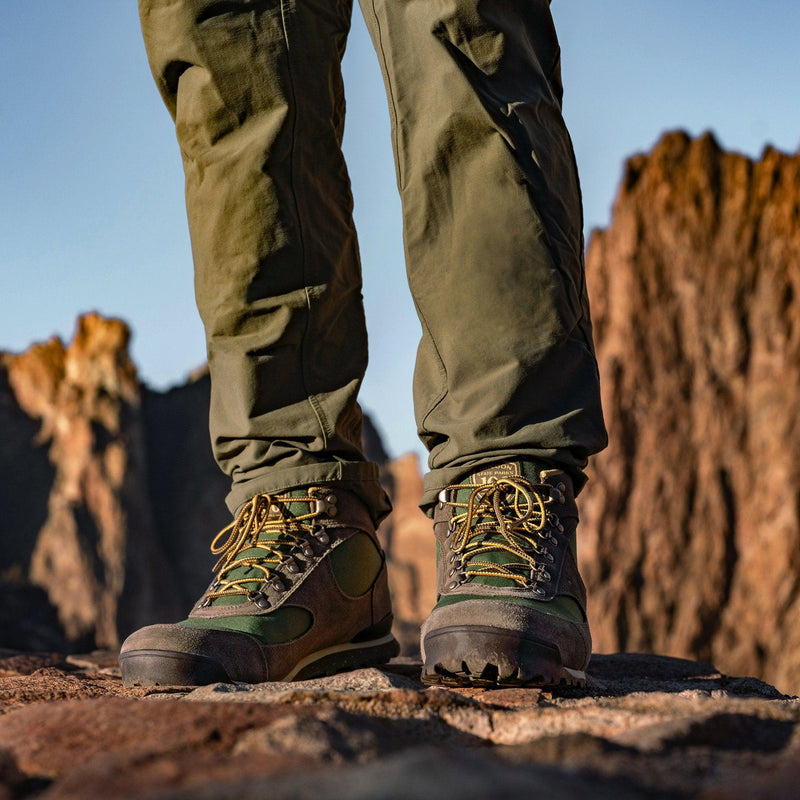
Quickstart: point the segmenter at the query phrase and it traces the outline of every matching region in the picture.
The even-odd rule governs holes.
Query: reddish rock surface
[[[790,797],[799,753],[800,703],[755,680],[727,678],[709,665],[653,656],[599,656],[593,661],[586,690],[507,689],[498,691],[425,688],[418,682],[419,666],[406,662],[309,681],[248,686],[217,684],[196,689],[124,689],[107,653],[81,657],[0,653],[0,798],[122,800],[126,798],[346,798],[525,797],[543,793],[554,800],[586,798]]]
[[[800,417],[797,412],[800,389],[800,158],[767,149],[759,162],[721,151],[711,135],[693,141],[681,133],[667,135],[652,153],[629,160],[610,228],[592,236],[586,263],[610,447],[592,462],[590,483],[582,497],[582,568],[590,590],[590,614],[597,650],[640,650],[712,660],[730,672],[756,674],[786,690],[800,690]]]

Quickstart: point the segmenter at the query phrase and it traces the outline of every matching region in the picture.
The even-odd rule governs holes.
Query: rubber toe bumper
[[[124,685],[145,686],[196,686],[219,682],[257,683],[272,680],[302,680],[334,674],[338,672],[384,664],[399,653],[399,645],[391,634],[327,647],[295,659],[275,674],[269,674],[270,646],[262,646],[255,638],[243,633],[169,625],[155,625],[138,631],[125,641],[120,656],[120,666]]]
[[[559,650],[550,644],[510,631],[497,628],[469,625],[439,629],[428,634],[424,640],[425,660],[422,678],[424,683],[458,686],[496,686],[503,687],[522,686],[585,685],[585,671],[565,667],[562,663]]]

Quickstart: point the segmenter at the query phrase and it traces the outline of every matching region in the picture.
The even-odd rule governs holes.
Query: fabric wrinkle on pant
[[[429,506],[441,488],[480,466],[513,457],[542,459],[564,467],[579,480],[588,456],[606,444],[584,279],[581,201],[572,146],[561,116],[560,52],[546,0],[363,0],[362,8],[385,75],[403,216],[408,278],[422,326],[414,383],[415,412],[421,437],[431,454],[423,504]],[[215,458],[234,483],[228,502],[233,510],[255,494],[317,483],[338,483],[358,493],[378,520],[389,510],[375,467],[360,450],[361,413],[356,399],[368,358],[351,191],[341,149],[345,105],[340,69],[352,8],[346,0],[212,2],[208,0],[140,0],[140,11],[151,68],[175,122],[186,174],[186,198],[195,264],[197,302],[206,329],[212,392],[210,425]]]

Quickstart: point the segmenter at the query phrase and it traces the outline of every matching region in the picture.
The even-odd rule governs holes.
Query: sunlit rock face
[[[800,691],[800,284],[800,158],[767,149],[758,163],[721,150],[710,135],[693,141],[683,133],[667,134],[651,153],[628,161],[609,229],[592,233],[587,258],[587,278],[610,444],[590,465],[590,480],[580,499],[582,518],[579,547],[582,572],[589,588],[589,613],[597,651],[644,651],[711,660],[729,672],[760,676],[787,690]],[[406,546],[399,526],[391,543],[395,560],[406,563],[395,579],[401,616],[431,603],[417,594],[409,605],[409,586],[428,591],[428,551],[410,541],[425,541],[415,526]],[[419,475],[404,469],[393,482],[400,519],[413,519],[413,504]]]
[[[767,149],[758,163],[721,150],[710,135],[696,140],[679,133],[666,135],[651,153],[628,161],[609,229],[593,234],[588,251],[587,274],[610,445],[591,465],[591,479],[582,499],[581,563],[590,591],[590,618],[599,651],[637,650],[710,659],[729,672],[757,674],[782,687],[800,689],[800,227],[800,158]]]
[[[129,330],[122,322],[90,314],[80,318],[73,341],[67,346],[55,338],[20,355],[3,354],[0,387],[8,428],[12,454],[3,446],[0,467],[8,496],[4,498],[2,572],[8,585],[28,582],[41,588],[55,609],[66,639],[73,644],[88,643],[113,647],[133,621],[171,610],[170,598],[162,595],[160,583],[165,560],[153,520],[148,494],[145,425],[141,407],[142,390],[128,355]],[[8,492],[7,477],[14,481],[15,489]]]

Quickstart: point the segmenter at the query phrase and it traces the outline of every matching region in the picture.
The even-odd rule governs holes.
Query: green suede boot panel
[[[351,597],[357,597],[363,595],[372,587],[382,567],[383,561],[377,547],[371,538],[366,533],[358,532],[346,540],[332,551],[329,557],[334,577],[339,588],[343,593]]]
[[[470,595],[460,594],[441,597],[434,608],[444,607],[468,600],[489,600],[496,599],[506,603],[511,603],[579,623],[585,623],[586,619],[577,602],[570,597],[558,596],[551,601],[547,602],[538,601],[513,595],[503,596],[499,598],[490,598],[483,595]]]
[[[182,626],[205,629],[228,630],[248,634],[256,638],[264,645],[282,644],[298,638],[304,634],[312,627],[313,615],[305,609],[291,606],[284,606],[271,613],[259,616],[244,616],[201,619],[192,618],[176,623]]]

